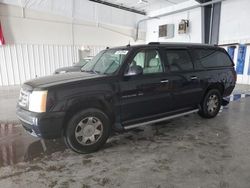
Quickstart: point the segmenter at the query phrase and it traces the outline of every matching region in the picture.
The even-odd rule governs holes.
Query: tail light
[[[233,74],[235,82],[237,81],[237,74],[235,70],[233,70]]]

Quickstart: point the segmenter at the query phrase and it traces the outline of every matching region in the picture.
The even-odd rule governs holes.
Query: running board
[[[138,127],[144,125],[146,125],[156,123],[163,121],[172,119],[183,116],[190,114],[195,113],[199,111],[200,110],[196,109],[194,110],[193,110],[186,112],[178,114],[172,115],[173,116],[169,116],[162,118],[158,119],[145,122],[141,123],[139,123],[131,125],[124,127],[125,131],[126,130]]]

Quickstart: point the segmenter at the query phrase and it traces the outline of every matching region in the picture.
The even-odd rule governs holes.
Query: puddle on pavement
[[[40,158],[51,155],[52,153],[60,151],[65,151],[66,147],[62,139],[52,140],[44,140],[36,138],[32,136],[25,132],[21,125],[13,124],[0,124],[0,167],[4,166],[13,165],[19,162],[25,161],[23,162],[31,161],[36,158]],[[152,134],[152,132],[157,132],[157,126],[148,126],[147,128],[143,127],[131,130],[135,135],[139,135],[145,137]],[[239,101],[240,99],[250,97],[250,94],[235,94],[228,97],[228,100],[233,101]],[[222,108],[224,110],[228,109],[228,106]],[[170,122],[164,122],[159,124],[165,124]]]
[[[51,155],[53,153],[59,151],[63,151],[67,148],[66,147],[63,141],[64,140],[43,140],[35,138],[27,133],[25,131],[22,127],[22,126],[14,124],[1,124],[0,127],[0,167],[4,166],[13,165],[19,162],[25,161],[23,162],[31,161],[35,158],[37,158]]]

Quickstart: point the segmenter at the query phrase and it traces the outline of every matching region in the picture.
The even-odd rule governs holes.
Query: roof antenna
[[[128,47],[130,47],[130,39],[129,42],[127,46]]]

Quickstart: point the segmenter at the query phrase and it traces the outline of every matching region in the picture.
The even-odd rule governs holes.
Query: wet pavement
[[[54,140],[44,140],[36,138],[30,135],[25,131],[24,130],[21,125],[17,124],[1,124],[0,127],[0,167],[5,166],[13,165],[19,162],[22,162],[31,161],[35,158],[40,157],[40,158],[58,151],[64,151],[66,148],[62,139]]]
[[[250,107],[250,96],[245,94],[231,96],[232,101],[227,107],[222,110],[216,118],[212,119],[202,119],[196,114],[191,115],[154,125],[142,127],[123,134],[116,135],[111,138],[102,150],[92,154],[86,155],[80,155],[66,149],[62,140],[42,140],[32,137],[22,129],[20,125],[1,124],[0,131],[0,178],[0,187],[12,188],[19,187],[87,187],[163,187],[192,188],[196,187],[205,188],[249,188],[250,184]]]
[[[63,140],[64,139],[45,140],[33,137],[24,130],[20,124],[14,123],[2,123],[0,126],[0,167],[4,166],[13,165],[19,162],[23,162],[31,161],[35,158],[41,158],[47,155],[48,156],[56,152],[60,151],[62,152],[66,150],[66,147]],[[163,125],[176,121],[174,120],[167,122],[159,123],[156,125],[151,125],[151,127],[147,127],[135,129],[129,132],[136,134],[141,134],[145,136],[145,134],[153,134],[152,130],[152,126],[156,126],[155,129],[159,125]],[[232,102],[233,101],[238,101],[250,97],[250,94],[234,94],[226,99]],[[221,109],[220,113],[229,109],[230,107],[226,106]]]
[[[19,96],[20,86],[11,86],[5,87],[1,86],[0,89],[0,123],[17,123],[18,121],[15,113],[16,105],[17,101]]]
[[[56,140],[43,140],[30,136],[12,117],[14,113],[9,113],[8,120],[0,122],[0,187],[8,188],[33,187],[78,187],[82,188],[97,187],[126,187],[189,188],[199,187],[200,188],[250,188],[250,143],[250,94],[248,88],[243,87],[244,92],[236,92],[227,99],[231,101],[229,105],[223,108],[217,117],[213,119],[202,119],[196,114],[191,115],[154,125],[142,127],[130,131],[123,134],[117,134],[110,139],[103,149],[95,153],[87,155],[80,155],[73,152],[66,148],[62,139]],[[14,93],[5,98],[18,95]]]

